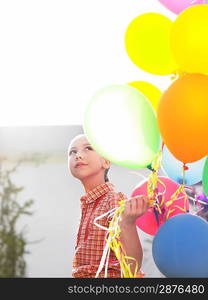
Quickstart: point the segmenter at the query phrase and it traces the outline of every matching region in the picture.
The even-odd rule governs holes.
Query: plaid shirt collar
[[[100,197],[104,195],[110,191],[114,191],[115,187],[112,183],[108,182],[104,183],[103,183],[97,186],[93,189],[87,193],[83,196],[82,196],[80,200],[81,200],[81,204],[87,204],[93,202]]]

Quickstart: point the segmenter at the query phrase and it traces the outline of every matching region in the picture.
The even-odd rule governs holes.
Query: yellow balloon
[[[179,14],[177,18],[173,24],[171,35],[171,45],[173,54],[180,68],[189,73],[208,73],[208,37],[208,4],[203,4],[190,7]]]
[[[170,44],[170,35],[173,22],[167,17],[157,13],[146,13],[137,17],[131,22],[127,28],[125,35],[125,45],[127,53],[131,60],[139,67],[145,71],[153,74],[160,75],[167,75],[172,73],[177,70],[177,66],[172,54]]]
[[[162,93],[157,87],[147,82],[141,81],[134,81],[127,84],[135,88],[143,94],[150,102],[155,110],[156,112],[157,110],[158,104]]]

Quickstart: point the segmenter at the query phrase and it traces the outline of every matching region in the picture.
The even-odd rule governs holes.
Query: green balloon
[[[204,193],[207,197],[208,195],[208,156],[205,162],[205,164],[203,170],[203,174],[202,181]]]
[[[154,170],[151,165],[151,164],[146,167],[151,171],[155,171]]]
[[[102,156],[114,163],[118,165],[133,169],[140,169],[145,167],[152,162],[160,147],[160,135],[157,123],[156,114],[152,106],[145,96],[136,89],[128,85],[115,85],[99,90],[92,98],[87,105],[85,111],[83,123],[84,131],[89,141],[97,152]]]

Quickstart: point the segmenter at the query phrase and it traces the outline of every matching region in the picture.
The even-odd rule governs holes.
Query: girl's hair
[[[109,182],[109,180],[107,175],[110,168],[107,169],[105,169],[104,176],[104,178],[105,182]]]

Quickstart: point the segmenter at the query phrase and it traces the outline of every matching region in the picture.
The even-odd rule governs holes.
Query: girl
[[[122,192],[116,192],[114,185],[110,183],[107,177],[107,173],[110,167],[110,161],[100,156],[93,148],[88,141],[85,135],[82,134],[75,137],[71,142],[68,149],[68,166],[70,171],[73,176],[81,181],[85,191],[85,195],[81,197],[81,218],[77,238],[73,263],[72,277],[79,278],[94,278],[96,274],[103,253],[106,231],[94,225],[94,219],[108,211],[118,206],[119,201],[127,198]],[[139,270],[142,264],[143,253],[142,248],[135,224],[136,219],[144,214],[148,207],[148,197],[135,197],[127,201],[122,216],[120,223],[121,232],[120,236],[124,250],[126,255],[134,258],[136,262],[129,261],[131,268],[134,273],[137,261]],[[108,267],[108,277],[121,277],[120,263],[111,249]],[[109,224],[109,219],[105,217],[98,222],[107,228]],[[104,277],[104,269],[98,276]],[[140,270],[137,277],[141,277]]]

